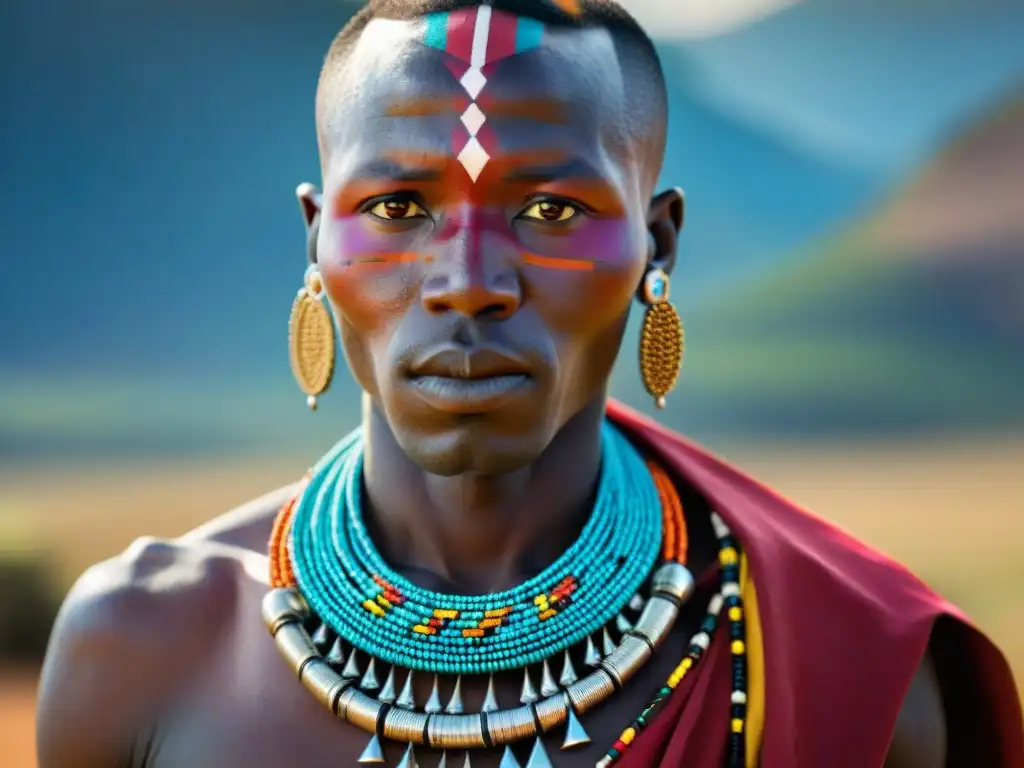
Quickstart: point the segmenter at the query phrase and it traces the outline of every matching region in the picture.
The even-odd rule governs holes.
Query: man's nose
[[[453,312],[473,318],[505,319],[517,311],[522,301],[522,293],[518,271],[508,243],[495,234],[472,226],[463,228],[448,240],[432,263],[422,285],[421,294],[423,306],[431,314]]]

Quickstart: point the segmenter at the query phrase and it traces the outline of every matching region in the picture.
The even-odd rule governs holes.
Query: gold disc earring
[[[289,346],[291,369],[300,388],[307,396],[307,404],[312,411],[317,408],[317,397],[327,390],[333,377],[336,359],[334,326],[325,302],[323,280],[316,265],[311,265],[305,273],[304,285],[299,291],[293,303],[289,320]]]
[[[647,308],[643,322],[639,352],[641,374],[645,389],[654,398],[658,408],[665,408],[665,396],[674,388],[681,369],[685,340],[683,325],[675,308],[669,300],[669,277],[662,269],[652,268],[644,277],[643,295]]]

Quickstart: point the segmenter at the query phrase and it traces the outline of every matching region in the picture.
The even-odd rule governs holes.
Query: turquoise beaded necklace
[[[577,541],[557,560],[538,575],[507,591],[479,596],[449,595],[422,589],[391,569],[374,547],[365,524],[362,496],[363,441],[361,431],[352,432],[318,463],[294,510],[290,547],[298,587],[309,606],[334,633],[369,656],[398,667],[443,674],[484,674],[519,668],[542,661],[573,646],[611,622],[652,571],[661,545],[662,520],[659,496],[641,455],[608,421],[602,426],[602,469],[595,506]]]
[[[595,506],[579,538],[560,559],[533,579],[505,592],[481,596],[446,595],[418,588],[388,567],[374,548],[362,516],[363,443],[359,432],[346,437],[310,473],[306,487],[279,513],[270,542],[272,588],[263,599],[262,617],[278,648],[305,687],[333,713],[371,735],[357,762],[384,764],[388,741],[406,745],[397,768],[417,768],[416,745],[440,750],[442,767],[450,750],[466,750],[464,768],[470,767],[469,750],[503,747],[501,768],[520,768],[511,744],[534,737],[526,768],[552,768],[543,736],[564,726],[563,751],[591,742],[579,718],[623,687],[662,645],[695,584],[686,566],[685,517],[665,472],[644,460],[611,424],[602,427],[602,469]],[[720,540],[721,587],[708,606],[708,615],[684,659],[642,713],[596,765],[605,768],[615,763],[709,646],[722,606],[729,605],[734,674],[729,765],[742,768],[746,693],[738,546],[722,520],[713,513],[712,521]],[[461,692],[462,674],[489,674],[486,697],[477,711],[465,712]],[[518,706],[496,696],[493,673],[516,668],[524,674]],[[433,673],[433,689],[426,703],[416,702],[414,675]],[[585,670],[577,676],[569,648],[585,638]],[[455,677],[444,704],[441,695],[441,675]],[[389,666],[383,684],[378,676],[377,663]],[[649,578],[646,599],[636,589]],[[561,675],[551,672],[561,655]]]

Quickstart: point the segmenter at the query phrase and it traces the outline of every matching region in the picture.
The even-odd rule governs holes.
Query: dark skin
[[[678,190],[651,196],[660,156],[656,147],[613,142],[624,119],[621,76],[605,31],[552,33],[540,49],[504,62],[489,84],[492,159],[474,182],[456,160],[451,135],[463,96],[437,52],[421,46],[414,22],[372,22],[350,59],[344,82],[359,84],[359,91],[338,92],[345,114],[320,125],[325,193],[302,187],[303,210],[352,374],[363,388],[368,454],[365,475],[373,534],[381,551],[405,576],[427,588],[471,594],[503,589],[538,572],[568,546],[587,515],[599,467],[598,435],[610,372],[633,300],[646,268],[672,269],[684,206]],[[273,516],[295,489],[286,487],[170,542],[140,539],[121,555],[88,570],[68,596],[55,628],[42,678],[39,701],[38,746],[40,768],[111,768],[123,766],[353,766],[368,737],[322,708],[288,672],[259,618],[267,576],[265,550]],[[579,752],[561,753],[558,733],[547,744],[559,767],[591,766],[670,672],[701,618],[704,596],[685,612],[662,648],[622,692],[583,718],[596,742]],[[932,664],[924,659],[896,726],[888,768],[938,768],[944,764],[944,716]],[[715,550],[706,510],[688,504],[692,568],[700,573],[713,563]],[[480,398],[479,384],[447,380],[479,375],[513,382],[497,396]],[[500,677],[499,701],[517,701],[520,676]],[[464,680],[467,707],[483,701],[482,680]],[[473,766],[496,766],[501,752],[473,754]],[[439,756],[420,750],[420,765],[435,766]]]

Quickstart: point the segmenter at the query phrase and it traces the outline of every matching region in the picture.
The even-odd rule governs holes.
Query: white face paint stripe
[[[474,101],[462,116],[462,120],[470,135],[470,139],[459,154],[458,159],[465,168],[471,179],[475,183],[490,158],[488,154],[475,136],[486,119],[475,100],[487,82],[481,70],[486,63],[487,48],[492,10],[489,5],[485,4],[478,7],[472,44],[470,67],[460,81]]]
[[[461,120],[471,136],[476,136],[484,123],[486,118],[476,102],[472,102],[462,115]]]
[[[489,5],[482,5],[478,7],[471,54],[471,66],[478,69],[482,69],[486,62],[486,55],[492,9]]]
[[[471,137],[457,158],[467,172],[474,183],[476,182],[490,158],[488,154],[476,137]]]
[[[466,90],[472,99],[476,99],[486,83],[486,79],[481,70],[476,68],[470,67],[459,81]]]

